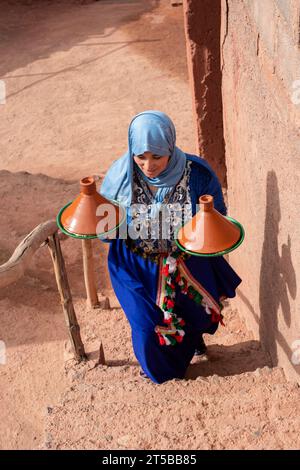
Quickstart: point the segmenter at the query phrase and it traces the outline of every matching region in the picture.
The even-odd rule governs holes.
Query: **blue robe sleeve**
[[[213,173],[209,181],[207,186],[206,193],[212,195],[214,198],[214,208],[219,211],[222,215],[226,215],[227,213],[227,209],[225,204],[224,201],[222,190],[220,183],[215,173]]]
[[[202,158],[187,154],[187,159],[192,161],[191,173],[190,178],[190,183],[191,197],[193,208],[193,213],[195,213],[195,209],[197,204],[199,204],[199,197],[205,194],[211,194],[214,198],[214,205],[215,209],[219,211],[223,215],[227,215],[227,209],[224,200],[221,185],[215,173],[207,162],[207,161]]]

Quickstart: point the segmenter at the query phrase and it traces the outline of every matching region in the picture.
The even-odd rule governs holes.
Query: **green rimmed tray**
[[[245,237],[245,231],[242,225],[236,220],[228,216],[223,216],[227,219],[236,225],[240,230],[240,237],[238,241],[231,247],[227,249],[220,252],[206,254],[193,252],[186,249],[181,245],[177,238],[178,233],[180,229],[177,230],[176,234],[175,241],[178,247],[184,252],[190,254],[194,256],[205,257],[212,257],[221,256],[226,254],[234,250],[239,246],[240,246],[243,241]]]
[[[126,218],[126,212],[124,208],[118,202],[114,200],[109,200],[118,206],[122,211],[122,218],[119,224],[115,227],[109,231],[98,234],[87,235],[72,233],[74,232],[70,232],[64,228],[61,222],[61,218],[63,213],[65,209],[71,205],[73,201],[68,202],[59,212],[56,218],[56,222],[60,230],[67,235],[74,238],[81,239],[91,239],[105,237],[115,231],[122,225]]]

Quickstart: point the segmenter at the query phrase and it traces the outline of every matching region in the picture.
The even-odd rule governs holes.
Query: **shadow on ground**
[[[204,357],[194,358],[192,363],[189,367],[186,378],[191,379],[195,379],[200,376],[207,377],[217,375],[222,377],[243,374],[241,373],[254,371],[258,368],[271,365],[265,352],[263,352],[258,341],[253,340],[228,346],[222,345],[212,345],[208,347],[207,359]]]
[[[158,0],[149,0],[123,1],[115,0],[89,1],[85,2],[72,0],[31,2],[25,1],[7,0],[1,2],[0,39],[0,55],[2,50],[6,60],[2,60],[0,66],[0,76],[23,67],[30,63],[44,59],[57,52],[66,51],[89,39],[98,43],[100,39],[105,41],[117,30],[128,23],[138,20],[141,15],[150,12],[158,6]],[[8,48],[12,50],[13,54],[7,54]],[[23,47],[30,41],[31,47]]]

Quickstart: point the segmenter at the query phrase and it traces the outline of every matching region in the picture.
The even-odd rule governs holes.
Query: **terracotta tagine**
[[[244,230],[240,223],[230,217],[221,215],[214,207],[213,195],[204,195],[199,198],[200,209],[191,220],[178,231],[176,242],[180,249],[188,253],[200,256],[219,256],[227,253],[237,248],[242,242],[244,238]]]
[[[79,238],[97,238],[115,231],[123,221],[125,217],[125,212],[123,208],[114,201],[108,200],[97,192],[95,180],[91,175],[80,180],[80,193],[73,201],[62,208],[57,217],[57,223],[61,230],[68,235]]]

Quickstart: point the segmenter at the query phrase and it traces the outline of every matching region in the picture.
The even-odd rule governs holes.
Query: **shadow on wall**
[[[267,176],[266,199],[266,208],[264,238],[261,263],[259,301],[261,315],[260,316],[259,328],[260,338],[263,347],[267,349],[271,356],[273,365],[278,365],[278,360],[277,347],[276,342],[278,342],[290,359],[291,355],[291,346],[287,343],[278,326],[279,312],[280,305],[284,321],[288,329],[291,325],[291,315],[289,297],[288,292],[294,300],[296,297],[297,288],[296,281],[296,276],[291,257],[291,242],[290,235],[287,236],[287,244],[283,244],[280,251],[278,244],[279,225],[281,218],[281,212],[277,177],[275,171],[270,171]]]

